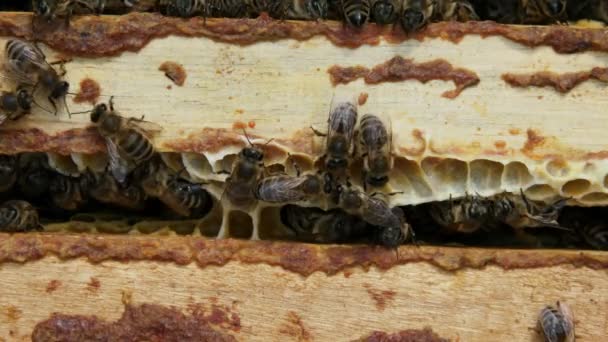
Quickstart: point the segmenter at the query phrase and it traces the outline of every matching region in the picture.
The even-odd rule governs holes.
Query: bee
[[[308,208],[290,204],[281,208],[280,214],[282,223],[299,239],[307,242],[326,243],[341,243],[352,242],[370,235],[374,228],[366,222],[355,216],[348,214],[340,209],[336,209],[329,211],[325,211],[319,208],[312,207]]]
[[[58,17],[65,17],[67,23],[75,10],[83,10],[87,12],[98,14],[103,14],[107,0],[32,0],[32,8],[35,14],[48,21],[52,21]],[[135,4],[139,2],[139,0],[121,0],[123,5],[123,6],[130,8]]]
[[[363,178],[364,188],[368,185],[375,187],[382,187],[389,181],[389,173],[392,167],[391,146],[392,135],[389,135],[385,126],[382,122],[379,117],[371,114],[367,114],[362,117],[360,125],[360,143],[362,147],[362,155],[364,159]]]
[[[357,120],[357,108],[353,103],[349,102],[332,103],[332,108],[329,114],[327,135],[312,128],[314,133],[319,136],[326,136],[326,144],[325,153],[321,158],[324,162],[325,173],[324,186],[324,192],[328,194],[334,192],[341,179],[346,177],[350,158],[354,153],[352,141],[355,133],[355,128]]]
[[[27,202],[19,200],[12,200],[3,203],[0,207],[0,232],[7,232],[11,233],[18,232],[25,232],[35,230],[39,230],[41,227],[38,214],[35,208]]]
[[[47,156],[43,153],[33,153],[29,154],[24,154],[19,156],[19,172],[17,184],[17,187],[20,193],[27,199],[34,202],[38,202],[42,199],[47,197],[51,181],[53,174],[50,170],[48,163]]]
[[[30,113],[34,100],[30,92],[26,88],[21,88],[14,92],[3,92],[0,96],[0,125],[7,120],[16,120],[22,116]]]
[[[262,178],[258,182],[254,192],[257,199],[265,202],[274,203],[290,203],[303,201],[320,194],[322,190],[322,181],[318,175],[307,175],[301,176],[299,169],[296,164],[297,176],[279,175]]]
[[[412,227],[405,220],[403,211],[399,208],[396,207],[391,210],[395,215],[399,217],[401,221],[401,225],[397,226],[391,226],[377,227],[375,236],[375,242],[385,247],[390,248],[395,248],[402,244],[406,242],[411,231],[412,235],[412,239],[415,243],[415,239]]]
[[[91,179],[89,188],[88,195],[101,203],[110,204],[115,205],[119,207],[137,211],[144,209],[147,196],[141,187],[135,184],[119,184],[111,174],[105,172],[99,175],[90,175]]]
[[[124,118],[114,110],[112,97],[109,102],[109,108],[104,104],[100,104],[95,107],[91,113],[90,118],[92,122],[96,125],[101,136],[105,138],[109,159],[109,168],[112,174],[119,183],[125,183],[127,177],[135,168],[151,158],[155,155],[155,149],[146,131],[139,127],[135,122],[143,122],[143,119],[129,118]]]
[[[246,0],[247,7],[250,15],[256,16],[261,14],[262,12],[266,12],[270,17],[275,18],[281,19],[285,18],[289,9],[289,4],[287,0]]]
[[[247,6],[245,2],[241,0],[206,0],[209,1],[208,6],[209,16],[218,17],[240,18],[247,16]]]
[[[399,6],[397,0],[375,0],[371,7],[371,17],[374,22],[380,25],[384,25],[391,24],[395,22],[399,11]]]
[[[485,19],[491,20],[505,24],[523,24],[525,17],[525,0],[486,0],[479,4],[481,10],[480,13]]]
[[[5,192],[11,190],[17,181],[18,169],[18,161],[16,156],[12,155],[0,155],[0,193]]]
[[[340,0],[340,7],[345,19],[346,23],[352,27],[361,28],[368,20],[370,16],[371,8],[370,0]]]
[[[575,333],[573,317],[571,310],[566,304],[557,301],[556,306],[549,305],[542,309],[538,317],[537,328],[543,335],[546,342],[573,342],[575,339]]]
[[[389,241],[389,235],[396,235],[399,233],[394,230],[398,230],[404,235],[402,240],[405,241],[411,233],[413,239],[416,239],[410,225],[406,221],[402,211],[399,209],[391,209],[387,201],[381,198],[376,194],[369,195],[362,191],[352,188],[339,186],[339,206],[348,213],[359,217],[368,223],[381,229],[385,229],[391,226],[393,230],[386,230],[386,234],[387,239],[382,241]]]
[[[525,23],[530,24],[552,23],[565,21],[566,5],[566,0],[521,0],[525,11]]]
[[[439,0],[438,5],[439,11],[441,15],[441,19],[445,21],[449,21],[451,20],[464,22],[474,20],[479,20],[479,17],[475,9],[471,3],[467,0]]]
[[[89,198],[88,195],[89,181],[88,177],[73,177],[56,174],[51,179],[49,189],[51,200],[56,207],[68,211],[75,211],[83,207],[87,203]]]
[[[588,245],[598,250],[608,250],[608,227],[605,222],[594,222],[590,224],[586,224],[578,228],[579,233]]]
[[[456,205],[451,197],[448,202],[440,202],[431,204],[430,215],[435,221],[439,225],[451,231],[463,233],[472,233],[477,231],[482,228],[490,229],[486,225],[491,218],[493,207],[493,202],[489,199],[484,198],[480,196],[467,196]],[[510,202],[507,201],[505,211],[510,212],[511,209]]]
[[[143,177],[142,184],[143,189],[147,195],[157,198],[166,205],[176,214],[183,217],[201,217],[210,211],[213,203],[211,196],[200,184],[191,183],[185,180],[181,179],[179,174],[174,174],[159,160],[156,158],[147,163],[145,173]]]
[[[16,39],[12,39],[7,41],[5,48],[5,56],[8,68],[11,72],[15,76],[22,86],[33,86],[33,92],[34,94],[39,85],[48,91],[48,99],[57,114],[57,106],[55,100],[62,99],[67,110],[67,106],[65,99],[69,89],[69,83],[62,79],[66,72],[64,68],[65,61],[61,61],[54,63],[48,63],[44,54],[36,45],[28,42]],[[61,67],[62,73],[60,74],[51,66],[58,63]],[[29,97],[33,97],[32,93]]]
[[[329,11],[329,5],[328,0],[293,0],[290,5],[288,11],[288,17],[294,19],[304,19],[313,20],[326,19],[328,15]]]
[[[230,176],[226,179],[223,197],[227,198],[233,206],[245,210],[253,205],[257,202],[256,194],[256,187],[263,174],[264,166],[263,160],[264,156],[262,149],[256,147],[248,140],[250,146],[242,149],[234,162]],[[245,136],[248,138],[245,132]]]
[[[175,16],[179,17],[186,18],[192,17],[196,15],[202,15],[205,17],[209,16],[210,7],[209,3],[205,0],[159,0],[159,6],[164,9],[165,13],[170,16]]]
[[[428,24],[436,15],[437,10],[437,5],[435,0],[403,0],[400,18],[400,22],[403,29],[408,33],[418,31]]]

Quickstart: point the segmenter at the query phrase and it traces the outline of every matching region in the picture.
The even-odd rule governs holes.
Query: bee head
[[[385,185],[388,182],[389,178],[387,175],[379,175],[367,174],[366,177],[366,183],[374,187],[381,187]]]
[[[352,210],[360,208],[364,203],[360,197],[358,192],[350,189],[343,189],[342,185],[338,185],[337,191],[340,195],[340,199],[341,205],[346,210],[350,209]]]
[[[101,119],[102,114],[106,113],[108,109],[106,105],[102,103],[95,106],[90,115],[91,122],[96,123]]]
[[[51,17],[52,13],[52,10],[47,0],[33,0],[32,5],[34,13],[40,16],[47,18]]]
[[[566,0],[544,0],[540,2],[540,6],[544,14],[551,18],[557,18],[561,16],[564,12],[566,8]]]
[[[19,108],[19,102],[18,97],[11,93],[5,93],[0,97],[1,101],[0,108],[1,108],[6,111],[10,112],[14,112],[18,110]]]
[[[510,200],[506,198],[502,198],[494,203],[493,209],[493,213],[495,217],[499,218],[503,218],[509,215],[512,211],[514,207],[514,205]]]
[[[20,89],[17,94],[17,102],[20,107],[25,110],[28,111],[31,109],[31,105],[33,101],[33,99],[30,93],[30,92],[25,89]]]
[[[485,202],[476,200],[471,203],[471,205],[468,211],[468,216],[472,219],[481,219],[486,217],[489,213],[489,209]]]
[[[330,158],[327,160],[326,167],[330,170],[337,170],[345,168],[348,166],[348,161],[344,158]]]
[[[243,157],[247,160],[254,162],[260,162],[263,160],[264,156],[263,152],[259,149],[252,147],[247,147],[242,149],[241,153]]]
[[[367,20],[368,19],[367,14],[363,11],[358,10],[354,10],[349,13],[346,14],[347,18],[346,18],[348,23],[357,28],[359,28],[363,26]]]
[[[324,19],[327,17],[328,13],[328,9],[329,5],[327,0],[310,0],[306,2],[306,9],[309,15],[314,19]]]
[[[427,18],[422,10],[415,9],[409,8],[402,12],[401,23],[403,29],[407,32],[412,32],[416,31],[421,28],[426,24]]]
[[[395,248],[399,246],[404,240],[404,236],[402,232],[400,227],[389,226],[391,227],[384,227],[379,231],[378,236],[378,243],[385,247],[390,248]]]
[[[390,1],[376,1],[373,6],[372,10],[372,14],[376,22],[377,23],[383,25],[391,23],[393,21],[395,13],[395,9],[393,5]]]
[[[66,95],[69,89],[69,83],[65,81],[59,81],[55,83],[53,88],[52,89],[50,96],[55,99],[60,98]]]

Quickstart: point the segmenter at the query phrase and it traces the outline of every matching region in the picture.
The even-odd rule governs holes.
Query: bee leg
[[[53,96],[48,96],[48,99],[51,104],[52,104],[54,110],[54,114],[56,117],[58,113],[58,109],[56,104],[53,98],[51,97]]]
[[[109,107],[112,112],[114,111],[114,102],[113,100],[114,96],[111,96],[109,100]]]
[[[292,162],[292,166],[293,166],[296,172],[296,176],[299,177],[300,177],[301,173],[301,169],[295,160],[293,159],[291,154],[289,153],[288,152],[288,156],[291,162]]]
[[[221,227],[216,237],[216,239],[225,239],[229,237],[229,219],[230,213],[229,206],[224,206],[222,217],[222,222]]]
[[[249,213],[252,219],[252,223],[253,229],[252,234],[250,239],[253,240],[260,240],[259,234],[260,220],[261,210],[260,206],[257,206],[253,211]]]
[[[311,129],[315,135],[325,137],[328,135],[325,133],[323,133],[317,130],[312,126],[310,126]]]

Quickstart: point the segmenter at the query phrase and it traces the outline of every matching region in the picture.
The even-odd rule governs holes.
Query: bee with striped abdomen
[[[267,13],[271,17],[277,19],[282,19],[286,18],[289,9],[290,3],[286,0],[245,0],[248,9],[249,15],[255,17],[259,16],[263,12]]]
[[[361,150],[364,162],[363,173],[364,187],[370,186],[375,187],[382,187],[389,181],[389,173],[392,168],[392,153],[391,148],[392,134],[389,134],[385,126],[379,117],[371,114],[367,114],[362,117],[360,125],[360,138]]]
[[[121,184],[109,173],[105,172],[98,175],[91,175],[91,181],[88,194],[100,203],[114,205],[121,208],[138,211],[144,208],[147,197],[142,188],[136,184]]]
[[[371,17],[373,21],[377,24],[382,25],[386,25],[394,23],[396,21],[400,8],[398,0],[374,0],[371,9]]]
[[[90,14],[88,13],[103,14],[107,1],[108,0],[32,0],[32,8],[35,14],[48,21],[53,21],[55,18],[64,17],[68,22],[74,12]],[[121,0],[123,6],[130,9],[135,4],[139,2],[139,0]]]
[[[400,22],[403,29],[409,33],[417,31],[421,29],[433,20],[438,10],[437,7],[436,0],[403,0],[400,16]]]
[[[64,102],[69,89],[69,83],[61,78],[65,73],[63,66],[64,61],[60,61],[62,70],[62,74],[58,73],[51,64],[46,61],[46,57],[42,51],[35,45],[31,43],[17,39],[12,39],[7,41],[5,48],[5,55],[6,63],[10,72],[14,75],[21,86],[30,86],[34,89],[31,94],[32,98],[38,87],[45,89],[48,93],[48,100],[52,104],[56,115],[57,109],[56,100],[63,99]]]
[[[159,0],[159,6],[166,15],[187,18],[199,15],[206,17],[209,15],[210,7],[210,3],[206,0]]]
[[[0,193],[8,191],[12,189],[14,185],[17,181],[18,173],[18,161],[16,156],[12,155],[0,155]]]
[[[361,27],[369,20],[371,12],[371,5],[370,0],[340,0],[340,4],[342,13],[347,24],[352,27],[359,28]]]
[[[210,17],[219,17],[238,18],[247,17],[248,8],[246,2],[242,0],[208,0],[208,9]]]
[[[35,208],[27,202],[18,200],[12,200],[3,203],[0,207],[0,232],[7,232],[11,233],[18,232],[23,232],[35,230],[39,230],[41,227],[38,214]]]
[[[88,192],[90,182],[89,178],[85,176],[79,177],[73,177],[56,174],[51,179],[49,187],[49,192],[51,200],[56,207],[68,211],[75,211],[80,209],[87,204],[89,199]]]
[[[112,174],[119,183],[124,183],[128,175],[132,172],[135,167],[140,165],[154,156],[155,150],[153,145],[148,135],[150,130],[141,128],[139,125],[144,120],[132,118],[124,118],[114,110],[113,103],[111,98],[109,104],[109,108],[104,104],[97,105],[93,110],[90,117],[92,122],[96,125],[101,136],[105,138],[109,160],[109,168]]]
[[[569,307],[565,304],[558,301],[555,306],[549,305],[542,309],[538,317],[537,328],[542,335],[543,335],[546,342],[573,342],[575,339],[575,332],[573,316]]]
[[[258,183],[255,189],[255,195],[258,200],[270,203],[291,203],[303,201],[313,198],[321,193],[322,189],[322,183],[318,175],[308,175],[300,176],[276,175],[262,178]]]
[[[291,19],[302,19],[313,20],[326,19],[328,15],[329,11],[329,5],[328,0],[292,0],[288,10],[288,17]]]
[[[521,0],[525,11],[525,17],[524,22],[527,24],[543,24],[560,22],[564,22],[566,19],[566,0]]]

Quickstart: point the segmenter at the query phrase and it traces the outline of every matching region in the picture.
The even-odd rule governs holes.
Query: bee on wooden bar
[[[30,96],[33,97],[38,87],[41,87],[48,92],[48,99],[57,114],[57,109],[56,100],[63,99],[67,111],[67,106],[65,99],[69,89],[69,83],[62,79],[66,72],[63,65],[66,61],[61,61],[54,63],[47,63],[45,54],[35,45],[28,42],[16,39],[12,39],[7,41],[5,48],[5,57],[8,68],[17,79],[21,86],[32,86],[34,90]],[[51,65],[59,63],[62,72],[60,75]]]
[[[74,11],[89,13],[102,14],[106,6],[107,0],[32,0],[32,8],[35,14],[48,21],[52,21],[56,18],[65,16],[66,22],[70,19]],[[121,0],[124,7],[129,8],[133,7],[133,5],[139,2],[139,0]]]
[[[397,0],[375,0],[372,5],[371,10],[371,17],[376,24],[383,25],[391,24],[395,22],[399,12],[399,4]]]
[[[7,120],[16,120],[24,115],[30,113],[34,100],[31,94],[27,89],[22,88],[14,92],[3,92],[0,96],[0,126]]]
[[[575,339],[575,333],[573,317],[571,310],[565,303],[561,303],[558,301],[555,306],[549,305],[542,309],[538,317],[537,328],[544,337],[544,340],[548,342],[573,342]]]
[[[17,181],[18,169],[18,161],[16,156],[12,155],[0,155],[0,192],[6,192],[12,189]]]
[[[360,125],[360,141],[364,163],[363,172],[364,188],[368,185],[374,187],[382,187],[389,181],[389,173],[392,167],[391,145],[392,135],[388,133],[385,126],[379,117],[371,114],[367,114],[362,117]]]
[[[379,197],[380,194],[375,194],[369,195],[362,191],[349,187],[344,188],[340,185],[338,190],[339,194],[339,206],[348,213],[359,217],[370,224],[381,229],[391,227],[401,231],[404,236],[403,242],[411,234],[414,239],[414,233],[410,226],[406,221],[402,211],[399,209],[391,209],[387,201]],[[386,231],[387,242],[389,235],[396,235],[396,231]]]
[[[340,0],[341,11],[342,11],[346,23],[352,27],[359,28],[363,26],[369,19],[371,12],[371,5],[370,0]]]
[[[408,33],[418,31],[428,24],[433,18],[436,15],[437,7],[436,1],[432,0],[403,0],[400,17],[400,22],[403,29]]]
[[[210,6],[210,2],[207,0],[159,0],[159,6],[163,9],[166,15],[179,17],[186,18],[192,17],[197,15],[201,15],[205,17],[209,16]]]
[[[141,210],[144,208],[147,197],[145,193],[141,187],[135,184],[119,184],[116,180],[110,173],[105,172],[98,175],[91,175],[91,180],[88,194],[93,198],[101,203],[108,204],[131,210]]]
[[[87,204],[89,198],[88,193],[89,183],[90,181],[88,177],[72,177],[59,174],[55,174],[50,183],[49,188],[50,197],[54,205],[58,208],[68,211],[75,211],[80,209]]]
[[[147,163],[144,169],[145,174],[142,179],[142,185],[143,189],[147,195],[157,198],[166,205],[176,214],[183,217],[194,218],[198,218],[203,216],[208,213],[213,204],[210,194],[199,184],[189,182],[180,178],[180,174],[175,174],[156,157]]]
[[[326,19],[328,15],[329,11],[329,5],[328,0],[292,0],[288,10],[288,17],[292,19],[302,19],[313,20]]]
[[[443,21],[451,21],[451,20],[464,22],[474,20],[479,20],[479,17],[475,9],[471,3],[467,0],[439,0],[438,5],[438,9],[440,14]]]
[[[263,178],[258,182],[254,193],[257,199],[265,202],[274,203],[290,203],[304,201],[318,195],[322,190],[322,182],[318,175],[307,175],[294,177],[286,175],[277,175]]]
[[[147,135],[152,129],[143,129],[139,125],[144,119],[128,118],[124,118],[114,110],[112,98],[109,103],[109,108],[104,104],[100,104],[95,107],[91,113],[90,117],[92,122],[95,123],[101,136],[105,138],[106,142],[109,159],[109,168],[112,174],[119,183],[124,183],[128,175],[132,172],[134,168],[140,165],[154,156],[155,152],[154,146]],[[158,126],[155,130],[161,130]]]
[[[471,233],[476,231],[483,227],[487,229],[484,225],[488,224],[492,215],[493,203],[490,199],[487,199],[480,196],[467,196],[456,205],[450,196],[450,201],[439,202],[431,204],[430,215],[435,221],[439,225],[451,231],[463,233]],[[510,211],[511,207],[506,210]]]
[[[0,207],[0,232],[7,232],[11,233],[18,232],[25,232],[35,230],[39,230],[41,227],[38,214],[35,208],[27,202],[19,200],[12,200],[3,203]]]
[[[329,114],[327,135],[313,129],[316,135],[322,136],[326,136],[326,144],[325,153],[321,158],[324,162],[325,175],[324,178],[324,191],[326,194],[335,193],[337,186],[340,182],[348,177],[347,172],[354,149],[353,139],[355,132],[355,128],[357,121],[357,107],[351,102],[336,102],[332,101],[332,106]]]

